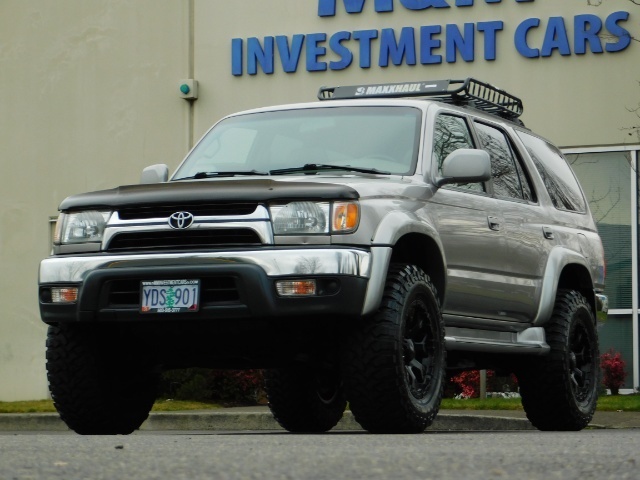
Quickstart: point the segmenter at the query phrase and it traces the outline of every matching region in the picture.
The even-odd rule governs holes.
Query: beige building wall
[[[164,162],[174,169],[192,144],[218,118],[234,111],[272,104],[314,100],[321,85],[397,82],[473,76],[513,92],[525,101],[525,124],[563,146],[620,145],[639,141],[621,128],[639,123],[627,109],[640,101],[640,43],[634,41],[622,52],[563,56],[556,52],[549,58],[525,59],[514,47],[515,27],[528,18],[541,18],[541,28],[529,31],[529,46],[541,49],[549,17],[564,17],[572,44],[574,16],[589,13],[604,20],[615,11],[629,11],[629,21],[619,23],[640,39],[640,8],[627,0],[607,0],[597,7],[589,6],[587,0],[507,0],[492,4],[479,0],[471,7],[455,7],[455,0],[447,0],[451,7],[411,11],[396,0],[394,12],[375,13],[373,0],[366,0],[362,14],[346,14],[342,0],[338,0],[336,17],[318,17],[318,0],[1,0],[0,6],[0,160],[3,171],[0,203],[0,400],[34,399],[47,397],[44,352],[46,329],[39,319],[37,300],[37,271],[39,260],[49,254],[50,217],[56,215],[59,201],[71,194],[137,182],[143,166]],[[392,28],[399,32],[404,27],[473,23],[502,20],[505,28],[497,35],[495,62],[483,59],[484,38],[476,33],[475,61],[427,65],[378,67],[379,39],[373,41],[372,68],[361,69],[355,42],[347,43],[354,51],[353,65],[341,71],[307,72],[304,48],[296,73],[285,73],[276,57],[274,73],[232,75],[231,39],[269,36],[337,32]],[[199,81],[199,98],[192,104],[178,97],[178,81],[192,76]],[[323,61],[338,60],[329,50]],[[616,42],[603,32],[602,43]],[[426,0],[413,0],[413,5],[427,4]]]
[[[154,163],[176,163],[188,148],[187,127],[189,105],[176,94],[179,80],[189,75],[189,2],[177,0],[1,0],[0,8],[0,157],[2,176],[0,191],[0,393],[0,401],[46,398],[48,394],[45,375],[45,347],[46,329],[39,318],[37,295],[37,273],[40,260],[50,252],[50,216],[55,216],[61,200],[74,193],[137,182],[143,166]]]

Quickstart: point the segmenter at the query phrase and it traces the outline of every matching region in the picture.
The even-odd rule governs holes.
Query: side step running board
[[[503,332],[453,327],[445,327],[445,345],[448,350],[468,351],[494,353],[540,355],[548,354],[550,348],[546,341],[544,329],[540,327],[532,327],[519,332]]]

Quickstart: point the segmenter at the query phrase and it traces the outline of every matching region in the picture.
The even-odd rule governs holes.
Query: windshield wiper
[[[348,166],[349,165],[344,166],[327,164],[305,164],[304,166],[270,170],[270,175],[277,175],[301,172],[316,173],[323,170],[339,170],[351,172],[374,174],[379,174],[390,175],[390,172],[381,171],[376,169],[368,168],[363,168]]]
[[[183,177],[175,180],[174,181],[186,180],[191,179],[200,179],[221,177],[238,176],[265,175],[269,175],[269,173],[255,170],[251,170],[249,171],[222,171],[218,172],[214,171],[210,172],[204,172],[206,171],[199,172],[192,176]]]

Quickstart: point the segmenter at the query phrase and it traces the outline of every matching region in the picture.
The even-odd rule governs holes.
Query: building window
[[[620,352],[627,365],[628,377],[623,388],[635,388],[634,383],[638,345],[633,346],[634,322],[638,322],[633,299],[633,287],[639,283],[633,277],[633,264],[639,260],[634,255],[632,246],[637,230],[635,223],[633,196],[638,194],[632,190],[632,185],[638,185],[632,179],[635,151],[622,150],[620,151],[573,153],[567,154],[567,158],[581,183],[600,234],[603,244],[607,269],[605,292],[609,298],[609,320],[599,328],[600,348],[602,354],[610,349]]]
[[[604,247],[607,271],[605,292],[608,296],[611,309],[632,309],[632,240],[631,187],[630,178],[631,168],[629,152],[608,152],[606,153],[584,153],[567,155],[567,159],[572,166],[581,183],[600,234]]]

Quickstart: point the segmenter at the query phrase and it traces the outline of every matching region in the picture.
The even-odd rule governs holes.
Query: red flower
[[[624,384],[627,373],[625,370],[626,362],[621,357],[620,353],[611,349],[606,353],[602,354],[600,358],[601,368],[603,372],[603,384],[613,392],[611,393],[616,393]]]

